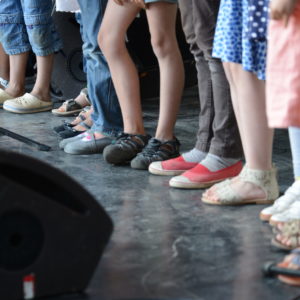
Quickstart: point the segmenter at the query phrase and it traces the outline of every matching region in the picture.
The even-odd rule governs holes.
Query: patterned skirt
[[[263,30],[266,31],[267,23],[267,18],[259,15],[261,11],[257,8],[265,2],[259,0],[255,1],[257,5],[253,5],[254,1],[244,0],[221,0],[221,3],[218,18],[214,41],[213,56],[219,58],[224,62],[229,62],[241,64],[245,70],[253,73],[261,80],[265,80],[266,74],[266,60],[267,44],[266,40],[251,38],[251,34],[249,34],[250,26],[258,27],[258,32]],[[259,16],[259,22],[250,23],[253,14]]]

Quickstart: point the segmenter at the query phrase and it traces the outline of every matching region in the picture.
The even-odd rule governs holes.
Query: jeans
[[[59,37],[51,16],[52,10],[52,0],[0,0],[0,40],[6,53],[9,55],[15,55],[27,52],[32,49],[35,54],[39,56],[46,56],[58,51],[62,48],[62,42]]]
[[[88,94],[92,104],[94,111],[92,115],[93,125],[92,129],[96,131],[110,135],[115,135],[122,131],[123,125],[122,117],[117,96],[113,84],[107,62],[99,48],[97,40],[100,25],[102,21],[107,0],[77,0],[81,9],[81,18],[83,41],[83,54],[86,62]]]
[[[243,152],[241,142],[231,100],[229,84],[226,77],[221,60],[212,57],[213,40],[220,0],[179,0],[179,4],[184,32],[191,51],[195,59],[198,78],[199,97],[200,103],[199,126],[195,148],[204,152],[208,152],[226,158],[242,158]]]

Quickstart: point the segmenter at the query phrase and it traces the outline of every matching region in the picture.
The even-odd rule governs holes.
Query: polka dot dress
[[[266,58],[267,44],[265,39],[267,24],[267,18],[263,15],[255,14],[264,10],[265,1],[255,0],[221,0],[221,2],[217,24],[215,35],[213,51],[213,56],[219,58],[224,62],[231,62],[241,64],[245,70],[254,73],[260,80],[265,80]],[[253,2],[259,5],[263,4],[261,9],[257,9]]]

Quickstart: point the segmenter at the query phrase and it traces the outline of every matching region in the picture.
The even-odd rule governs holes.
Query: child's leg
[[[50,87],[52,71],[53,68],[54,54],[49,54],[51,55],[43,56],[37,56],[37,76],[35,84],[32,91],[31,90],[31,94],[44,101],[49,102],[51,101],[50,94]]]
[[[238,105],[238,117],[237,117],[241,131],[244,152],[247,165],[250,169],[269,170],[272,168],[272,156],[273,134],[273,130],[268,127],[266,114],[265,91],[265,82],[259,79],[253,74],[244,70],[240,64],[230,64],[231,72],[236,90],[236,98],[232,101]]]
[[[23,95],[25,91],[25,78],[26,68],[28,57],[29,52],[18,54],[9,56],[10,69],[10,73],[9,84],[6,90],[5,91],[10,95],[14,97],[17,97]]]
[[[296,180],[300,180],[300,128],[298,127],[289,127],[289,135],[291,147],[293,161],[293,165],[294,175]]]
[[[262,170],[272,170],[272,154],[273,130],[268,128],[265,107],[265,85],[263,81],[257,79],[255,75],[244,70],[241,65],[232,63],[225,63],[225,70],[231,87],[233,104],[239,128],[243,146],[246,162],[249,169]],[[231,182],[231,186],[234,190],[240,196],[242,200],[253,199],[263,199],[266,193],[259,187],[253,183],[242,181],[238,177]],[[215,193],[216,188],[213,187],[205,193],[205,197],[209,198],[213,201],[218,201],[219,197],[218,193]]]
[[[5,80],[8,81],[9,79],[9,57],[5,52],[1,44],[0,45],[0,77]],[[0,86],[1,88],[1,84]]]
[[[181,100],[184,83],[184,68],[176,37],[176,26],[175,26],[177,11],[177,5],[164,2],[160,2],[156,3],[151,3],[146,11],[151,35],[152,46],[159,63],[160,73],[160,111],[158,124],[156,132],[156,138],[160,140],[171,140],[175,137],[173,133],[177,115]]]
[[[25,74],[28,52],[31,48],[29,42],[25,24],[20,22],[23,18],[23,12],[21,2],[21,0],[10,0],[6,1],[0,1],[0,14],[1,20],[0,37],[1,45],[8,56],[9,54],[9,63],[7,62],[7,58],[3,57],[6,62],[6,71],[8,74],[8,65],[10,65],[10,77],[5,79],[9,79],[9,85],[6,91],[10,96],[15,97],[22,95],[25,88]],[[2,68],[2,61],[1,66]]]
[[[31,94],[46,102],[50,100],[50,86],[52,70],[53,67],[54,53],[58,51],[62,48],[62,44],[55,27],[51,16],[52,10],[52,0],[45,0],[42,2],[37,2],[33,0],[21,0],[27,32],[32,49],[37,57],[37,79],[32,91]]]
[[[130,3],[126,3],[122,6],[117,5],[113,0],[109,0],[99,34],[99,44],[108,62],[114,84],[120,104],[121,108],[124,126],[124,132],[131,134],[145,134],[142,116],[140,97],[139,81],[136,68],[127,50],[125,43],[125,36],[128,28],[138,13],[140,9]]]

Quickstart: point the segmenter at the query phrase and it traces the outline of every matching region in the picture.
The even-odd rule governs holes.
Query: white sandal
[[[219,197],[219,201],[211,201],[204,192],[201,200],[205,203],[216,205],[240,205],[253,203],[258,204],[266,204],[273,203],[278,197],[279,193],[279,189],[277,181],[277,171],[274,167],[270,170],[265,171],[261,170],[249,169],[246,165],[241,172],[238,177],[241,181],[253,183],[255,185],[261,188],[265,193],[265,197],[261,199],[242,199],[238,193],[231,187],[231,180],[229,179],[215,185],[214,188]]]

